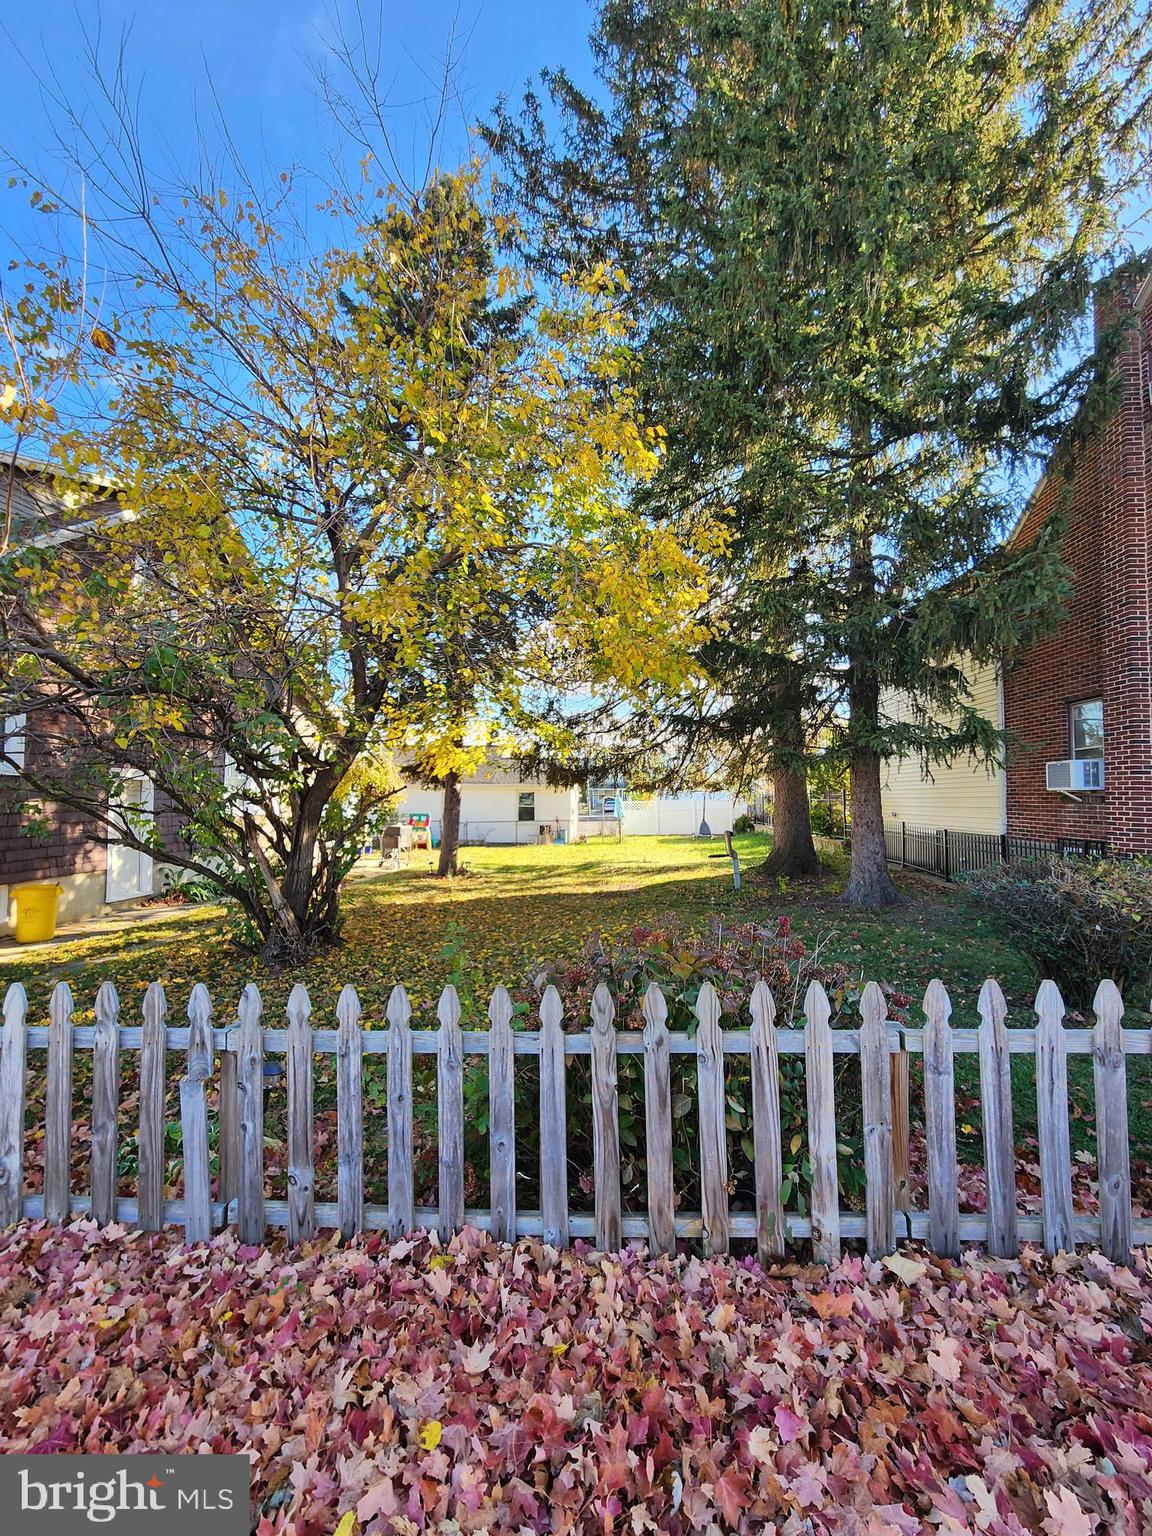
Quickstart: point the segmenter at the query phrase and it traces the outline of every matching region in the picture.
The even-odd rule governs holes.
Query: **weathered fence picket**
[[[766,983],[762,979],[755,984],[750,1003],[751,1018],[750,1047],[758,1256],[762,1265],[784,1255],[785,1249],[785,1228],[782,1193],[784,1179],[780,1112],[779,1065],[774,999]]]
[[[1125,1055],[1122,1030],[1123,1000],[1113,981],[1101,981],[1093,1004],[1096,1018],[1093,1046],[1101,1233],[1101,1246],[1108,1258],[1118,1263],[1127,1263],[1132,1249],[1132,1204]]]
[[[1010,1047],[1006,1025],[1007,1008],[1002,990],[996,981],[988,979],[981,989],[978,1005],[981,1021],[978,1033],[979,1063],[988,1214],[987,1241],[989,1251],[996,1257],[1015,1258],[1019,1251],[1016,1200]]]
[[[460,998],[450,986],[439,999],[437,1030],[412,1030],[409,999],[398,985],[387,1002],[387,1029],[364,1029],[356,989],[343,988],[332,1021],[315,1021],[305,987],[292,988],[285,1028],[265,1028],[258,988],[245,986],[232,1026],[214,1023],[214,1001],[203,984],[191,989],[186,1028],[170,1026],[165,989],[153,983],[142,1000],[142,1026],[120,1025],[117,991],[104,982],[89,1025],[63,982],[51,994],[48,1025],[30,1023],[24,988],[8,987],[0,1036],[0,1222],[89,1216],[101,1225],[128,1221],[149,1232],[176,1223],[192,1243],[233,1222],[241,1242],[258,1245],[271,1225],[298,1243],[326,1226],[347,1239],[383,1227],[392,1238],[433,1225],[446,1241],[467,1222],[483,1226],[503,1241],[535,1235],[558,1247],[585,1237],[606,1251],[643,1237],[653,1253],[671,1253],[687,1238],[712,1255],[751,1239],[765,1264],[783,1255],[786,1242],[810,1238],[817,1262],[834,1260],[845,1241],[863,1240],[872,1255],[888,1254],[904,1237],[925,1238],[941,1256],[956,1258],[963,1242],[983,1241],[999,1256],[1041,1237],[1050,1253],[1095,1240],[1116,1263],[1152,1237],[1152,1220],[1133,1216],[1125,1058],[1152,1050],[1150,1030],[1123,1028],[1124,1000],[1110,981],[1096,992],[1094,1029],[1066,1028],[1060,993],[1047,981],[1036,994],[1036,1028],[1008,1028],[1004,995],[992,980],[979,993],[979,1029],[952,1027],[953,1004],[940,980],[924,996],[922,1028],[889,1019],[885,994],[873,983],[864,988],[858,1020],[836,1019],[823,987],[813,982],[804,999],[804,1029],[779,1027],[770,988],[758,982],[737,1019],[709,981],[698,991],[695,1032],[669,1030],[669,1000],[657,985],[619,1005],[603,983],[595,988],[587,1016],[565,1032],[563,1002],[552,986],[539,999],[539,1028],[513,1028],[513,999],[502,985],[491,994],[487,1030],[462,1030]],[[1073,1208],[1067,1057],[1091,1054],[1095,1086],[1099,1213]],[[957,1161],[955,1056],[978,1054],[987,1192],[986,1211],[961,1210]],[[1016,1211],[1011,1057],[1034,1058],[1043,1217]],[[413,1058],[436,1057],[438,1204],[415,1205]],[[592,1211],[569,1209],[567,1061],[584,1057],[589,1071]],[[927,1210],[901,1194],[901,1111],[908,1107],[905,1067],[916,1053],[923,1061]],[[521,1210],[517,1194],[531,1176],[517,1166],[517,1056],[539,1057],[539,1210]],[[465,1121],[466,1062],[486,1057],[489,1207],[465,1210],[465,1135],[472,1156],[481,1128]],[[805,1079],[809,1176],[801,1210],[788,1209],[782,1130],[782,1059],[789,1082]],[[387,1053],[387,1204],[368,1204],[365,1098],[371,1059]],[[314,1080],[316,1056],[334,1058],[336,1200],[318,1200]],[[623,1207],[619,1057],[643,1056],[644,1149],[629,1138],[629,1191],[639,1189],[645,1213]],[[691,1128],[673,1059],[694,1057],[700,1211],[680,1209],[676,1184],[677,1128]],[[139,1080],[138,1173],[126,1199],[116,1189],[121,1070],[125,1053],[137,1053],[131,1079]],[[855,1099],[838,1110],[837,1097],[855,1082],[857,1059],[865,1182],[862,1211],[842,1208],[838,1142],[855,1124]],[[24,1151],[30,1070],[44,1147],[42,1188],[28,1187]],[[753,1181],[754,1209],[739,1165],[730,1170],[728,1132],[748,1078],[752,1121],[739,1124]],[[177,1056],[182,1158],[165,1146],[166,1073],[170,1054]],[[286,1148],[287,1200],[265,1199],[265,1134]],[[71,1187],[73,1126],[91,1125],[90,1194]],[[286,1097],[266,1095],[265,1056],[285,1058]],[[214,1199],[210,1156],[213,1133],[221,1159]],[[74,1075],[75,1056],[91,1050],[91,1072]],[[74,1104],[76,1082],[92,1086]]]
[[[489,1007],[489,1114],[491,1227],[492,1235],[501,1241],[514,1242],[516,1233],[516,1186],[514,1047],[511,998],[504,986],[496,986]]]
[[[943,984],[937,979],[930,983],[924,998],[924,1081],[930,1244],[942,1257],[958,1258],[960,1253],[958,1187],[953,1040],[950,1023],[951,1003]]]
[[[720,1027],[720,1000],[712,983],[706,979],[700,989],[696,1005],[697,1025],[697,1072],[700,1127],[700,1173],[703,1229],[702,1244],[706,1255],[726,1254],[730,1246],[728,1195],[728,1162],[726,1128],[726,1099],[723,1039]]]
[[[891,1086],[886,1002],[877,983],[868,983],[861,1000],[862,1023],[859,1036],[866,1192],[867,1248],[871,1256],[880,1257],[892,1252],[895,1246],[894,1213],[894,1175],[891,1121]]]
[[[1063,1025],[1064,1003],[1054,982],[1045,980],[1038,991],[1035,1008],[1039,1023],[1036,1032],[1036,1087],[1039,1154],[1045,1252],[1053,1254],[1074,1248],[1070,1139],[1068,1109],[1067,1044]]]
[[[675,1249],[675,1211],[673,1165],[671,1088],[666,999],[659,987],[653,983],[648,986],[643,1002],[644,1036],[646,1157],[649,1246],[654,1253],[673,1253]]]
[[[388,1211],[387,1231],[391,1239],[398,1240],[415,1226],[413,1155],[412,1053],[410,1025],[411,1009],[405,990],[397,984],[391,992],[387,1009],[389,1027],[387,1063],[387,1177]]]
[[[239,1162],[237,1230],[240,1242],[247,1245],[259,1244],[263,1239],[265,1227],[264,1170],[264,1047],[261,1023],[262,1003],[257,987],[251,983],[245,986],[238,1008],[237,1084],[238,1104],[236,1113],[239,1147]]]
[[[61,981],[54,987],[51,998],[47,1066],[44,1159],[44,1219],[57,1224],[68,1222],[71,1211],[71,1159],[73,1092],[73,997],[66,982]]]
[[[26,1082],[27,999],[23,985],[14,982],[6,991],[3,1013],[4,1022],[0,1048],[0,1223],[7,1226],[19,1221],[23,1213],[22,1203],[24,1172],[23,1160]]]
[[[164,1223],[164,1159],[167,1021],[167,1001],[163,987],[154,981],[147,989],[142,1005],[143,1023],[140,1062],[138,1154],[138,1219],[141,1230],[148,1232],[160,1231]]]
[[[596,1246],[604,1250],[618,1250],[622,1241],[617,1056],[617,1039],[614,1027],[615,1007],[607,987],[601,982],[594,992],[591,1004],[591,1049],[595,1227]]]
[[[288,1028],[287,1049],[287,1174],[288,1236],[291,1243],[312,1238],[316,1230],[314,1180],[313,1106],[314,1078],[313,1068],[314,1046],[309,995],[303,984],[295,984],[287,1003]]]
[[[463,1047],[460,1022],[461,1011],[456,988],[449,986],[444,989],[439,1004],[438,1099],[439,1234],[442,1241],[446,1241],[464,1225],[463,1092]]]
[[[111,1224],[115,1219],[120,1077],[119,999],[112,982],[105,980],[96,996],[91,1099],[90,1215],[101,1227]]]
[[[363,1091],[363,1064],[361,1010],[358,994],[350,985],[342,989],[337,1005],[337,1106],[338,1157],[337,1182],[340,1232],[348,1240],[362,1229],[364,1201]]]
[[[566,1077],[565,1039],[562,1028],[563,1004],[555,986],[548,986],[541,999],[539,1010],[541,1027],[539,1067],[540,1145],[540,1191],[543,1241],[558,1247],[567,1247],[570,1239],[568,1201]]]
[[[833,1045],[830,1025],[831,1009],[824,987],[815,981],[809,984],[805,999],[805,1049],[809,1152],[811,1167],[811,1230],[813,1255],[817,1262],[832,1262],[840,1256],[839,1195],[833,1071]]]
[[[211,1021],[211,998],[202,983],[193,988],[188,1007],[189,1024],[186,1074],[180,1079],[179,1090],[183,1152],[185,1241],[191,1244],[208,1241],[212,1229],[210,1169],[206,1088],[212,1066]]]

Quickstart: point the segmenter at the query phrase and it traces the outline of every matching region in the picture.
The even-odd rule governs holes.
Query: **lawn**
[[[898,990],[917,995],[935,974],[947,980],[959,1014],[971,1012],[983,978],[996,975],[1011,999],[1026,1008],[1033,983],[1024,956],[995,938],[989,923],[950,889],[910,878],[904,882],[905,906],[872,916],[845,909],[838,899],[842,869],[823,888],[761,886],[754,869],[767,852],[767,838],[750,836],[735,840],[746,870],[743,889],[736,893],[720,839],[630,838],[564,846],[467,849],[467,873],[448,883],[431,877],[429,855],[415,853],[407,870],[383,874],[367,863],[348,880],[344,941],[301,970],[266,973],[229,941],[224,912],[215,906],[174,909],[171,918],[109,936],[82,939],[30,953],[6,951],[0,977],[25,982],[35,1012],[44,1012],[52,984],[68,980],[81,1010],[88,1010],[99,982],[110,977],[120,990],[125,1018],[136,1013],[146,984],[159,978],[168,987],[173,1008],[182,1008],[194,982],[207,982],[222,1013],[232,1008],[245,981],[258,980],[269,1016],[281,1009],[295,981],[308,984],[317,1013],[331,1011],[342,984],[357,986],[368,1023],[382,1023],[388,994],[398,980],[407,987],[417,1017],[429,1022],[444,982],[454,979],[464,995],[466,1023],[478,1021],[494,984],[523,985],[544,963],[576,957],[591,940],[624,937],[633,926],[672,916],[686,924],[770,922],[785,914],[806,945]]]

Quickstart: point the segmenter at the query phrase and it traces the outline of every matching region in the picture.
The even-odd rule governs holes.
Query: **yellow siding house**
[[[918,758],[890,760],[884,768],[883,799],[885,821],[931,828],[1001,834],[1006,828],[1005,805],[1005,776],[1002,764],[989,766],[974,758],[957,758],[949,765],[934,763],[928,776]],[[1003,729],[1003,701],[999,669],[995,664],[972,665],[969,678],[972,704],[999,729]],[[906,698],[895,693],[886,695],[881,706],[890,721],[908,717]]]

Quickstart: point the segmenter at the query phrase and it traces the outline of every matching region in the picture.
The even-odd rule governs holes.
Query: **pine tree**
[[[792,660],[818,698],[839,702],[852,789],[851,900],[875,906],[896,899],[885,860],[881,797],[882,762],[904,754],[935,760],[999,749],[998,734],[969,707],[960,657],[989,661],[1028,641],[1051,617],[1064,582],[1056,524],[1027,551],[1005,550],[1001,538],[1019,508],[1019,473],[1069,428],[1104,406],[1107,350],[1069,360],[1094,283],[1120,258],[1123,203],[1145,174],[1150,116],[1147,0],[1031,5],[1022,0],[604,0],[592,40],[606,104],[582,94],[562,72],[546,77],[560,137],[533,98],[518,121],[504,111],[489,134],[532,216],[537,253],[620,265],[632,284],[651,395],[669,431],[660,494],[725,499],[744,578],[755,590],[769,672]],[[889,720],[883,701],[891,689],[912,700],[911,720]],[[787,643],[799,628],[817,640],[799,652]]]

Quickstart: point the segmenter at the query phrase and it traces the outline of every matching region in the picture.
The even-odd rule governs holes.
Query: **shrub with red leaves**
[[[858,997],[859,986],[853,972],[844,964],[828,964],[792,933],[789,917],[781,916],[770,926],[750,922],[727,926],[715,920],[699,933],[670,915],[649,925],[634,925],[627,939],[605,946],[601,940],[592,940],[577,961],[560,960],[543,968],[535,978],[535,991],[554,984],[564,1000],[567,1027],[576,1031],[587,1027],[589,1002],[597,984],[605,983],[617,1002],[617,1026],[623,1028],[642,1028],[640,1009],[645,989],[653,982],[661,987],[669,1007],[669,1029],[693,1031],[696,1025],[694,1007],[703,981],[711,981],[721,998],[725,1028],[747,1027],[749,995],[758,980],[765,980],[773,993],[780,1028],[802,1022],[803,998],[809,982],[820,981],[828,994],[837,1021]]]

